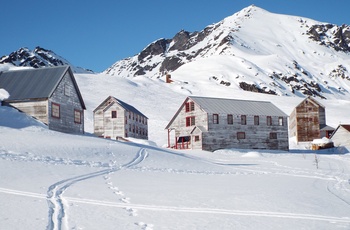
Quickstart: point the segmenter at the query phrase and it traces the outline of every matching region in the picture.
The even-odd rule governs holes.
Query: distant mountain
[[[141,76],[152,78],[161,78],[167,73],[171,73],[173,79],[184,87],[188,84],[200,81],[217,86],[278,95],[313,95],[321,98],[350,96],[350,27],[346,25],[339,26],[327,23],[323,23],[310,19],[286,15],[274,14],[252,5],[217,23],[208,26],[199,32],[180,31],[171,39],[162,38],[151,43],[138,54],[132,57],[118,61],[103,72],[112,76],[130,77]]]
[[[39,68],[53,66],[70,65],[75,73],[83,73],[92,72],[91,70],[87,70],[73,65],[65,59],[51,51],[38,46],[34,50],[30,50],[27,48],[20,48],[19,50],[15,51],[8,55],[0,58],[0,64],[10,63],[16,66]]]

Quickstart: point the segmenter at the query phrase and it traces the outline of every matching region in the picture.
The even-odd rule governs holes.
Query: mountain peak
[[[36,68],[55,66],[70,65],[73,71],[79,73],[89,73],[93,72],[79,67],[76,67],[62,57],[54,53],[53,51],[37,46],[33,51],[26,47],[23,47],[13,52],[6,56],[0,57],[0,64],[10,63],[15,66],[31,67]]]

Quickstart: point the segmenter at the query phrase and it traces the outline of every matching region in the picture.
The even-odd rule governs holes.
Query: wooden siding
[[[106,138],[117,139],[118,136],[123,138],[130,137],[142,139],[148,139],[148,119],[145,117],[135,113],[126,110],[112,99],[106,101],[105,105],[100,107],[94,111],[94,135]],[[112,111],[116,111],[116,118],[112,118]]]
[[[186,102],[191,102],[191,100],[186,100],[179,110],[179,112],[168,127],[169,130],[175,130],[175,140],[169,140],[172,142],[182,137],[190,136],[190,141],[183,146],[195,149],[201,149],[211,151],[224,148],[263,149],[271,149],[288,150],[289,148],[287,116],[283,117],[283,127],[278,124],[278,117],[272,117],[273,124],[270,126],[266,125],[267,120],[267,116],[259,116],[259,125],[254,125],[254,115],[246,115],[247,125],[241,125],[241,117],[237,114],[233,114],[233,124],[228,124],[227,117],[228,114],[218,114],[218,124],[214,124],[213,114],[209,114],[201,109],[196,103],[193,111],[186,111]],[[186,126],[186,117],[195,117],[195,124],[190,126]],[[245,132],[246,139],[240,140],[237,139],[237,132]],[[270,139],[270,133],[273,132],[277,134],[277,139]],[[176,146],[176,143],[171,143],[170,146]],[[180,143],[177,148],[181,148],[183,147]],[[195,141],[196,136],[198,136],[199,140]]]
[[[28,115],[33,117],[37,119],[45,124],[48,124],[47,108],[47,104],[48,104],[47,100],[44,100],[40,101],[33,101],[17,102],[9,103],[9,104],[22,112],[26,113]]]
[[[50,98],[48,102],[48,116],[49,124],[48,122],[49,129],[69,133],[84,133],[84,110],[79,99],[78,94],[75,88],[68,70],[65,75]],[[51,116],[51,109],[52,103],[60,104],[60,119]],[[74,120],[74,113],[75,109],[81,111],[81,124],[75,123]]]
[[[320,124],[325,124],[325,109],[313,100],[307,98],[295,108],[290,117],[290,132],[291,136],[295,136],[298,143],[299,142],[305,142],[312,141],[321,137],[320,132]]]
[[[349,146],[350,148],[350,132],[348,130],[341,126],[340,125],[332,136],[331,138],[334,143],[335,148],[336,147],[341,146]]]

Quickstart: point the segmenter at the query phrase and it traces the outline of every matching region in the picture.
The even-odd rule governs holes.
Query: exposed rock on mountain
[[[350,27],[346,25],[339,26],[294,16],[274,14],[255,6],[250,6],[216,23],[208,26],[200,32],[190,32],[182,30],[170,39],[160,39],[152,43],[137,55],[117,62],[103,72],[112,76],[130,77],[141,76],[152,78],[161,78],[167,73],[171,73],[174,83],[190,85],[192,81],[208,81],[220,87],[233,87],[231,88],[278,95],[311,95],[324,98],[331,94],[338,94],[340,87],[343,93],[350,93],[349,75],[350,63]]]
[[[65,59],[59,56],[52,51],[42,48],[38,46],[33,51],[26,48],[20,48],[19,50],[15,51],[8,55],[0,58],[0,64],[10,63],[16,66],[30,67],[37,68],[53,66],[70,65],[74,72],[82,73],[91,72],[93,71],[87,70],[82,68],[74,66]]]

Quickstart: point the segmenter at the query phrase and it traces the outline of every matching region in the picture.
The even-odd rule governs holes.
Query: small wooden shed
[[[329,138],[334,129],[326,124],[326,116],[325,107],[321,104],[315,99],[311,97],[307,97],[298,105],[294,109],[289,118],[289,122],[290,136],[295,137],[297,142],[307,142],[312,141],[315,139],[319,139],[325,137]]]
[[[134,107],[112,96],[109,96],[93,111],[94,115],[94,134],[100,137],[115,139],[125,138],[130,137],[142,139],[148,139],[148,118],[142,113]]]
[[[270,102],[262,101],[237,100],[233,99],[202,97],[188,96],[165,128],[168,130],[168,146],[172,148],[183,149],[199,149],[211,151],[226,148],[257,149],[289,150],[289,144],[287,118],[286,114]]]
[[[3,101],[3,105],[11,106],[41,121],[47,125],[49,129],[69,133],[84,133],[84,111],[86,107],[70,66],[60,66],[58,67],[53,67],[33,69],[28,69],[8,71],[0,73],[0,88],[4,89],[10,94],[9,98]]]

